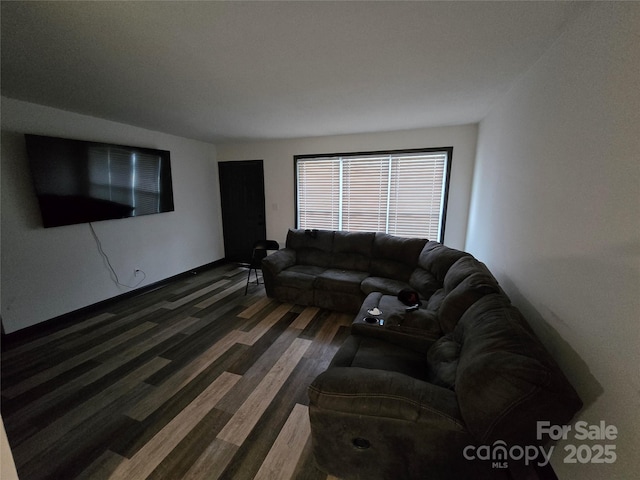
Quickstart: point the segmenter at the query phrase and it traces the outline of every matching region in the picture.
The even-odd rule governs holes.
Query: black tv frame
[[[174,211],[174,207],[170,152],[166,150],[31,134],[24,134],[28,158],[35,191],[40,208],[43,224],[45,228],[140,216]],[[90,161],[90,152],[106,152],[117,152],[121,164],[126,155],[130,155],[133,160],[132,166],[124,173],[127,185],[118,187],[110,183],[100,184],[98,188],[109,191],[119,189],[121,198],[124,192],[134,198],[135,194],[148,199],[144,206],[136,207],[135,200],[129,203],[106,198],[104,193],[95,193],[96,184],[91,182],[90,173],[95,170]],[[135,185],[136,175],[156,176],[156,171],[146,172],[146,168],[157,168],[157,191],[137,189]],[[99,163],[102,170],[112,168]],[[138,157],[145,165],[137,166]],[[118,173],[122,179],[123,168],[119,168]],[[148,167],[156,159],[159,164]],[[109,170],[108,177],[111,182],[111,174]]]

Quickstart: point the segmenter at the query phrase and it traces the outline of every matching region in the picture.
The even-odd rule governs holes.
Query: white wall
[[[294,182],[294,155],[355,152],[398,149],[453,146],[453,156],[449,195],[448,209],[444,243],[456,248],[464,248],[471,186],[473,173],[477,135],[477,125],[455,126],[391,132],[306,138],[272,141],[217,145],[218,161],[255,160],[264,159],[267,236],[283,243],[288,229],[295,227]]]
[[[32,133],[170,150],[171,156],[175,212],[117,220],[97,222],[93,225],[122,283],[133,285],[139,280],[133,274],[135,268],[141,268],[147,276],[141,287],[206,264],[224,257],[215,146],[209,144],[2,97],[2,136],[1,140],[2,190],[1,194],[2,230],[1,252],[2,320],[6,333],[12,332],[129,291],[112,281],[87,224],[43,229],[27,163],[23,133]]]
[[[487,264],[548,345],[587,405],[578,418],[593,424],[603,420],[620,431],[618,440],[585,443],[615,444],[618,458],[614,464],[564,464],[564,451],[554,454],[552,463],[560,479],[637,479],[640,423],[640,351],[640,5],[602,2],[588,9],[493,109],[481,123],[466,248]],[[568,443],[581,444],[570,436]]]

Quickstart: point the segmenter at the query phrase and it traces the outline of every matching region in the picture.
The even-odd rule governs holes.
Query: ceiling
[[[1,2],[1,95],[213,143],[397,130],[479,122],[493,104],[544,53],[571,20],[585,8],[584,2],[383,2],[340,2],[322,1],[292,2],[132,2]]]

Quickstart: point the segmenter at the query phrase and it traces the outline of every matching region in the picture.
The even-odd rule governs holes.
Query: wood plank
[[[225,314],[220,316],[195,317],[200,320],[182,332],[188,336],[169,350],[163,353],[163,357],[171,359],[178,370],[198,356],[204,353],[214,344],[232,331],[237,329],[238,323],[234,315],[237,310],[235,307]]]
[[[321,350],[325,349],[329,346],[339,330],[343,326],[339,321],[340,316],[336,313],[332,313],[322,325],[318,331],[317,329],[314,343],[306,353],[305,356],[309,358],[318,357],[322,357]]]
[[[214,442],[220,442],[215,438],[220,429],[231,419],[231,414],[220,410],[214,407],[162,461],[146,479],[147,480],[183,479],[189,470],[193,465]]]
[[[220,292],[202,301],[195,305],[197,308],[204,309],[212,305],[230,295],[244,287],[244,283],[240,281],[233,284],[227,288]]]
[[[265,296],[262,286],[245,295],[246,269],[220,265],[194,277],[183,277],[156,290],[106,305],[102,310],[78,314],[74,324],[20,338],[8,352],[3,350],[2,375],[3,415],[9,441],[21,462],[17,467],[21,479],[42,480],[53,478],[98,480],[111,478],[115,471],[132,473],[131,480],[227,479],[263,477],[317,480],[328,478],[316,468],[309,437],[296,424],[303,421],[308,385],[326,365],[349,329],[351,318],[313,307],[283,304]],[[235,381],[212,402],[211,385],[230,375]],[[145,376],[139,373],[157,362]],[[233,437],[235,444],[225,440],[226,433]]]
[[[221,340],[217,342],[209,349],[180,371],[175,373],[172,377],[155,389],[153,393],[144,398],[141,402],[134,406],[127,414],[131,418],[141,421],[145,419],[172,395],[181,389],[190,382],[234,345],[243,334],[244,332],[232,331]]]
[[[144,479],[153,471],[162,460],[215,405],[234,384],[239,380],[239,376],[231,374],[225,372],[215,381],[185,409],[178,415],[150,441],[129,460],[123,461],[113,473],[110,478],[117,480]]]
[[[194,272],[189,276],[178,282],[170,288],[170,295],[178,298],[181,296],[187,295],[198,289],[202,284],[210,284],[219,280],[225,277],[224,272],[222,272],[220,268],[213,268],[215,269],[198,272]]]
[[[19,445],[13,452],[16,465],[23,465],[37,454],[42,451],[45,446],[53,444],[67,432],[91,416],[97,411],[105,408],[116,399],[126,394],[129,390],[137,385],[152,373],[168,363],[166,359],[156,358],[126,376],[99,395],[84,404],[82,409],[76,409],[59,418]]]
[[[242,326],[239,326],[238,329],[246,332],[250,331],[281,305],[281,303],[277,302],[271,302],[261,309],[262,310],[248,319],[242,318],[243,322]]]
[[[117,469],[120,464],[126,460],[125,458],[109,450],[106,450],[75,478],[75,480],[109,480],[113,472]]]
[[[139,426],[125,433],[113,442],[110,448],[115,452],[130,458],[138,452],[154,436],[199,395],[214,381],[242,354],[246,347],[237,344],[183,388],[168,398],[150,415],[141,422],[136,422]],[[215,408],[219,409],[219,405]]]
[[[182,480],[214,480],[220,477],[220,476],[231,460],[237,451],[238,446],[218,439],[215,439],[207,448],[203,454],[193,463],[191,467],[184,476]]]
[[[291,345],[297,337],[297,331],[289,328],[284,329],[284,331],[274,331],[277,325],[246,351],[244,355],[228,368],[228,371],[242,375],[242,379],[226,397],[219,403],[218,408],[222,409],[231,413],[235,413],[239,407],[259,384]]]
[[[300,334],[301,338],[308,338],[312,339],[317,335],[317,331],[324,325],[327,323],[328,319],[333,313],[333,312],[323,309],[308,323]]]
[[[81,330],[91,327],[115,316],[112,312],[103,312],[87,320],[75,324],[51,334],[33,340],[11,349],[7,351],[3,351],[2,358],[3,363],[10,362],[17,357],[21,357],[32,350],[49,344],[56,340],[63,338]]]
[[[94,358],[104,363],[108,363],[126,360],[130,360],[140,355],[144,352],[175,336],[180,334],[185,330],[199,324],[202,328],[201,320],[197,318],[189,316],[176,316],[170,321],[158,326],[152,330],[145,332],[141,335],[134,333],[129,340],[104,351],[99,355]]]
[[[11,398],[23,393],[36,386],[78,365],[99,355],[105,351],[129,340],[133,336],[147,331],[158,326],[154,323],[146,322],[110,340],[110,342],[99,345],[56,365],[33,376],[26,380],[3,391],[2,395]]]
[[[283,304],[279,306],[252,329],[244,335],[244,337],[239,341],[247,345],[252,345],[260,338],[277,322],[291,309],[292,305],[290,304]]]
[[[178,300],[174,301],[167,305],[167,308],[172,309],[176,309],[200,298],[206,295],[211,292],[223,287],[231,282],[227,279],[223,279],[216,282],[212,284],[202,288],[188,295],[182,297]]]
[[[253,428],[264,411],[275,396],[280,388],[312,342],[308,340],[296,339],[287,350],[238,410],[231,420],[219,434],[217,438],[239,446]]]
[[[84,332],[78,338],[66,342],[58,348],[64,350],[70,350],[83,351],[98,343],[110,342],[113,337],[130,330],[134,326],[137,319],[126,316],[121,318],[115,318],[107,324],[103,325],[99,328],[93,328]],[[162,307],[156,306],[150,313],[156,313]],[[150,320],[150,323],[157,324],[157,321]]]
[[[304,330],[317,314],[321,310],[316,307],[306,307],[303,311],[296,319],[292,324],[292,328],[301,329],[299,330]]]
[[[300,459],[304,447],[310,436],[310,426],[308,412],[308,407],[298,404],[296,404],[288,419],[273,445],[253,480],[266,480],[276,478],[283,480],[293,478],[293,474]]]
[[[134,387],[126,394],[117,399],[106,408],[97,411],[53,443],[49,445],[25,465],[19,467],[20,478],[32,480],[73,479],[92,464],[101,453],[108,449],[111,441],[133,428],[135,422],[123,416],[113,413],[120,410],[132,400],[144,394],[150,387],[141,382]]]
[[[259,312],[265,307],[273,301],[267,297],[262,297],[255,301],[247,308],[238,315],[239,318],[243,318],[248,319],[252,317]]]
[[[59,416],[65,411],[60,408],[63,401],[71,398],[75,399],[75,403],[91,398],[90,391],[101,386],[105,388],[109,385],[108,376],[124,373],[123,367],[137,359],[144,362],[156,354],[160,354],[163,349],[162,345],[169,343],[170,339],[180,340],[176,335],[189,326],[198,319],[185,318],[169,328],[156,331],[137,344],[111,358],[105,363],[100,364],[67,382],[53,383],[55,388],[41,394],[37,402],[25,403],[22,408],[17,410],[5,418],[5,422],[17,426],[22,423],[35,419],[39,416],[44,415],[49,418]],[[56,414],[47,413],[54,409]],[[94,389],[89,389],[92,384]],[[159,349],[155,353],[154,349]]]
[[[238,478],[254,478],[268,454],[271,447],[288,419],[296,403],[302,403],[300,399],[307,401],[306,391],[308,385],[301,383],[307,378],[307,365],[311,362],[303,356],[278,392],[277,396],[268,406],[251,432],[244,441],[242,445],[221,477],[221,480],[232,480]]]

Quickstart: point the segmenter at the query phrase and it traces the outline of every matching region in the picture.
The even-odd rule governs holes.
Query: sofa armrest
[[[465,429],[460,413],[455,392],[405,375],[390,371],[352,367],[333,367],[319,375],[310,386],[308,391],[311,404],[314,408],[337,411],[349,414],[383,417],[429,424],[443,429],[461,431]]]
[[[364,318],[368,315],[367,311],[373,302],[377,307],[380,303],[375,294],[370,294],[371,301],[364,303],[351,328],[352,333],[380,339],[422,353],[426,353],[433,343],[443,335],[436,313],[422,308],[414,311],[398,313],[397,308],[392,309],[388,297],[384,305],[380,305],[384,311],[391,312],[389,316],[385,315],[384,325],[372,324],[367,323]]]
[[[296,250],[289,248],[284,248],[266,256],[262,261],[262,266],[263,272],[266,271],[273,276],[275,276],[283,270],[296,264]]]

